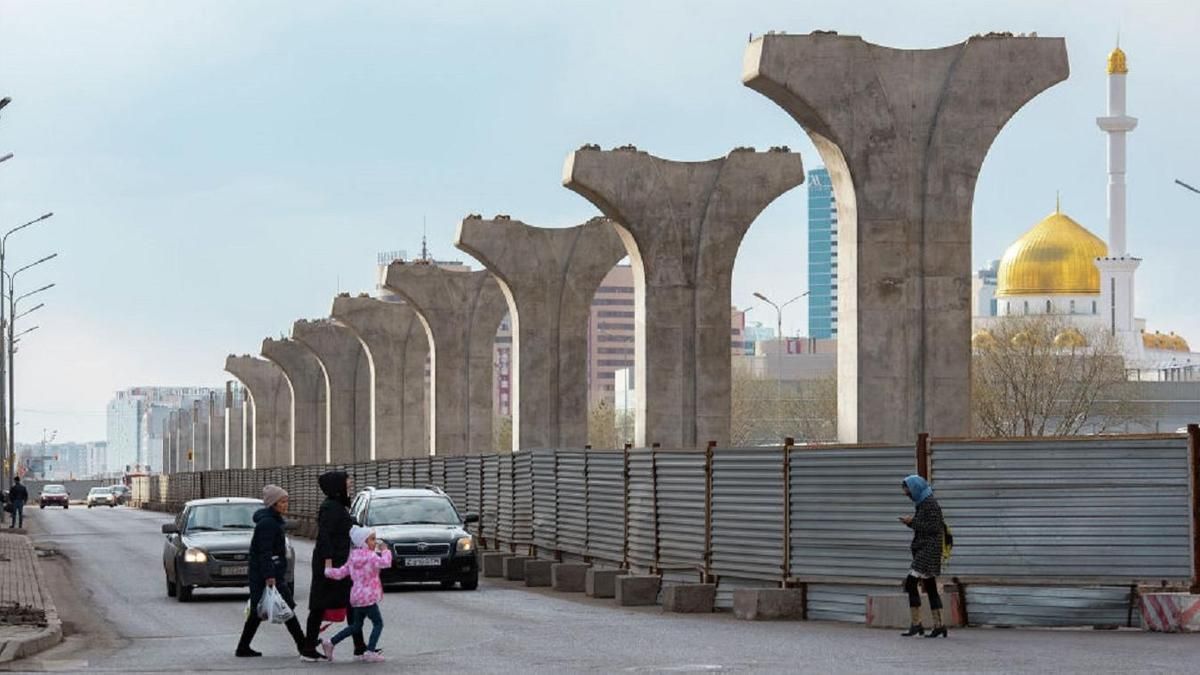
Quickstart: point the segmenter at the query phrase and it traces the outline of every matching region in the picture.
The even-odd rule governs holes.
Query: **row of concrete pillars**
[[[359,461],[390,457],[492,450],[492,346],[498,324],[507,312],[513,321],[513,449],[583,446],[587,439],[586,329],[591,298],[605,273],[627,256],[635,271],[636,444],[683,448],[728,443],[730,428],[729,309],[733,263],[743,236],[762,210],[805,178],[801,157],[782,146],[763,153],[743,148],[701,163],[666,160],[628,146],[608,151],[587,145],[567,157],[562,184],[594,204],[604,216],[565,230],[537,227],[504,217],[463,220],[454,243],[480,261],[487,270],[463,273],[400,260],[389,267],[385,283],[404,303],[344,295],[335,300],[330,319],[297,322],[289,339],[263,341],[262,358],[229,356],[225,367],[246,386],[254,415],[248,442],[252,466]],[[874,46],[856,37],[821,32],[810,35],[769,34],[751,41],[745,52],[742,83],[780,105],[812,137],[832,178],[839,209],[839,434],[844,442],[903,442],[924,431],[948,438],[969,432],[971,205],[981,164],[996,134],[1024,103],[1069,74],[1064,40],[991,34],[940,49],[913,51]],[[425,359],[432,367],[426,401]]]

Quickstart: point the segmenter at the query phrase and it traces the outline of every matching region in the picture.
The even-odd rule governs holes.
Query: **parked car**
[[[128,503],[131,491],[126,485],[115,485],[108,488],[114,496],[115,502],[118,505],[124,505]]]
[[[162,555],[167,596],[186,602],[192,599],[194,588],[235,588],[248,586],[249,552],[254,526],[253,515],[264,506],[261,500],[241,498],[209,498],[187,502],[174,521],[161,527],[166,539]],[[290,584],[294,578],[295,553],[289,540],[287,578]]]
[[[116,506],[116,497],[108,487],[96,487],[90,489],[86,499],[86,505],[89,509],[95,506],[105,506],[112,507]]]
[[[419,489],[366,489],[357,496],[352,506],[352,513],[361,524],[375,529],[377,539],[393,550],[393,565],[380,573],[384,584],[410,582],[440,582],[443,588],[453,588],[457,582],[465,591],[478,588],[479,571],[475,538],[463,527],[480,519],[476,514],[461,515],[450,498],[438,488],[428,487]]]
[[[43,486],[39,495],[39,508],[44,509],[48,506],[60,506],[65,509],[69,508],[70,496],[64,485],[56,484],[49,484]]]

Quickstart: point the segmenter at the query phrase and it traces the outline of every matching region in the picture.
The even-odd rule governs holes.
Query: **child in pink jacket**
[[[370,618],[372,629],[366,651],[360,659],[369,662],[380,662],[385,660],[378,650],[378,642],[383,626],[383,621],[378,605],[383,593],[379,570],[392,566],[392,553],[384,546],[378,545],[373,529],[355,526],[350,531],[353,548],[346,564],[336,568],[327,560],[324,575],[332,579],[343,579],[348,576],[352,579],[353,584],[350,596],[351,610],[351,619],[348,625],[331,639],[321,642],[327,660],[332,661],[335,645],[363,628],[366,620]]]

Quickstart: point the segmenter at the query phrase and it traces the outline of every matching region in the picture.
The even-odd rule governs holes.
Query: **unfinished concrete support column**
[[[283,371],[275,363],[247,355],[239,356],[229,355],[226,360],[225,370],[233,375],[243,384],[248,400],[244,409],[245,417],[250,423],[245,426],[247,449],[244,468],[259,468],[275,466],[287,466],[293,464],[293,398],[291,388]]]
[[[839,271],[838,317],[839,435],[844,442],[909,442],[920,432],[950,437],[970,434],[971,213],[977,175],[991,143],[1012,115],[1037,94],[1069,76],[1064,40],[1057,38],[974,37],[958,45],[929,50],[897,50],[870,44],[857,36],[814,35],[768,35],[751,42],[744,56],[743,83],[779,104],[810,134],[830,172],[838,205]]]
[[[208,460],[206,467],[211,470],[222,470],[228,468],[226,464],[225,442],[226,442],[225,430],[226,410],[224,404],[224,394],[218,394],[210,391],[208,403],[208,428],[207,432],[208,446],[207,450]]]
[[[731,397],[730,311],[732,267],[743,236],[759,213],[780,195],[804,181],[801,157],[782,149],[764,153],[738,149],[723,158],[702,162],[674,162],[632,149],[605,151],[585,147],[568,157],[564,170],[563,184],[589,200],[616,223],[632,262],[635,279],[637,313],[635,335],[637,416],[635,442],[642,446],[657,442],[666,447],[697,447],[709,441],[729,443]]]
[[[431,453],[437,455],[456,455],[493,451],[495,447],[493,436],[493,353],[496,334],[508,307],[499,286],[490,273],[485,271],[468,272],[448,271],[429,264],[395,262],[388,268],[386,286],[400,295],[416,309],[430,337],[432,374],[430,389]]]
[[[243,404],[235,395],[232,381],[227,381],[224,399],[224,407],[225,425],[222,432],[224,436],[225,464],[226,468],[245,468],[244,457],[246,456],[243,441]]]
[[[164,421],[163,452],[162,463],[162,472],[169,474],[175,473],[178,471],[175,460],[175,439],[176,413],[173,409],[167,415]]]
[[[294,340],[308,349],[319,361],[328,383],[330,462],[351,463],[373,461],[375,453],[372,441],[372,412],[370,406],[370,368],[368,359],[359,340],[349,329],[330,320],[310,321],[300,320],[293,325],[292,336]]]
[[[425,405],[426,393],[425,368],[429,353],[429,339],[413,306],[398,302],[389,302],[365,296],[353,297],[342,295],[334,300],[332,316],[352,331],[363,345],[371,363],[376,459],[428,456],[429,452],[429,435],[427,430]]]
[[[309,349],[292,339],[267,339],[262,342],[261,354],[281,369],[290,387],[292,395],[293,444],[292,465],[324,464],[332,461],[331,456],[329,417],[329,390],[327,378],[319,361]]]
[[[575,227],[559,229],[542,228],[500,217],[491,221],[471,217],[461,222],[455,245],[477,259],[495,275],[507,299],[513,334],[513,449],[582,447],[588,443],[588,327],[592,299],[603,278],[627,253],[611,221],[600,217]]]

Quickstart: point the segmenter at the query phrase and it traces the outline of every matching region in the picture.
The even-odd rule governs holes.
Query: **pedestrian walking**
[[[351,529],[350,538],[354,547],[346,564],[334,568],[331,562],[327,562],[325,573],[326,578],[338,580],[350,577],[353,583],[350,596],[351,612],[351,622],[331,639],[322,641],[323,653],[332,662],[336,645],[357,632],[361,634],[368,619],[372,622],[372,630],[362,660],[368,662],[381,662],[385,660],[378,649],[378,643],[384,624],[378,604],[384,594],[379,571],[390,567],[392,563],[391,551],[377,541],[374,530],[356,525]]]
[[[933,496],[933,491],[925,479],[917,475],[910,475],[903,480],[903,490],[916,505],[915,514],[900,517],[901,522],[913,530],[913,538],[911,546],[912,566],[904,582],[904,588],[908,595],[911,615],[911,625],[904,637],[920,635],[931,638],[949,636],[943,621],[943,607],[937,584],[937,578],[941,572],[945,523],[939,504]],[[928,597],[934,626],[927,636],[922,623],[919,587],[923,587]]]
[[[10,528],[23,527],[23,509],[25,504],[28,500],[28,492],[26,487],[22,484],[19,476],[13,478],[14,483],[9,493],[9,499],[12,510],[12,518]]]
[[[306,640],[302,658],[308,661],[327,660],[317,649],[321,629],[327,612],[343,613],[349,621],[350,599],[352,584],[350,579],[335,580],[326,578],[324,572],[327,563],[335,567],[345,565],[351,553],[350,529],[356,524],[349,512],[352,484],[348,475],[341,471],[330,471],[321,475],[318,480],[319,487],[326,496],[318,511],[318,531],[312,556],[312,578],[306,627]],[[353,632],[354,654],[359,657],[365,653],[366,647],[361,629]]]
[[[258,606],[267,588],[275,588],[293,611],[295,607],[293,589],[287,580],[288,565],[285,515],[288,511],[289,495],[284,489],[275,485],[268,485],[263,488],[264,507],[254,514],[255,527],[251,542],[248,574],[250,590],[249,610],[235,653],[236,657],[258,657],[262,654],[252,649],[251,644],[261,622],[258,611]],[[297,618],[293,616],[284,624],[295,642],[298,651],[302,656],[305,643],[305,636]]]

